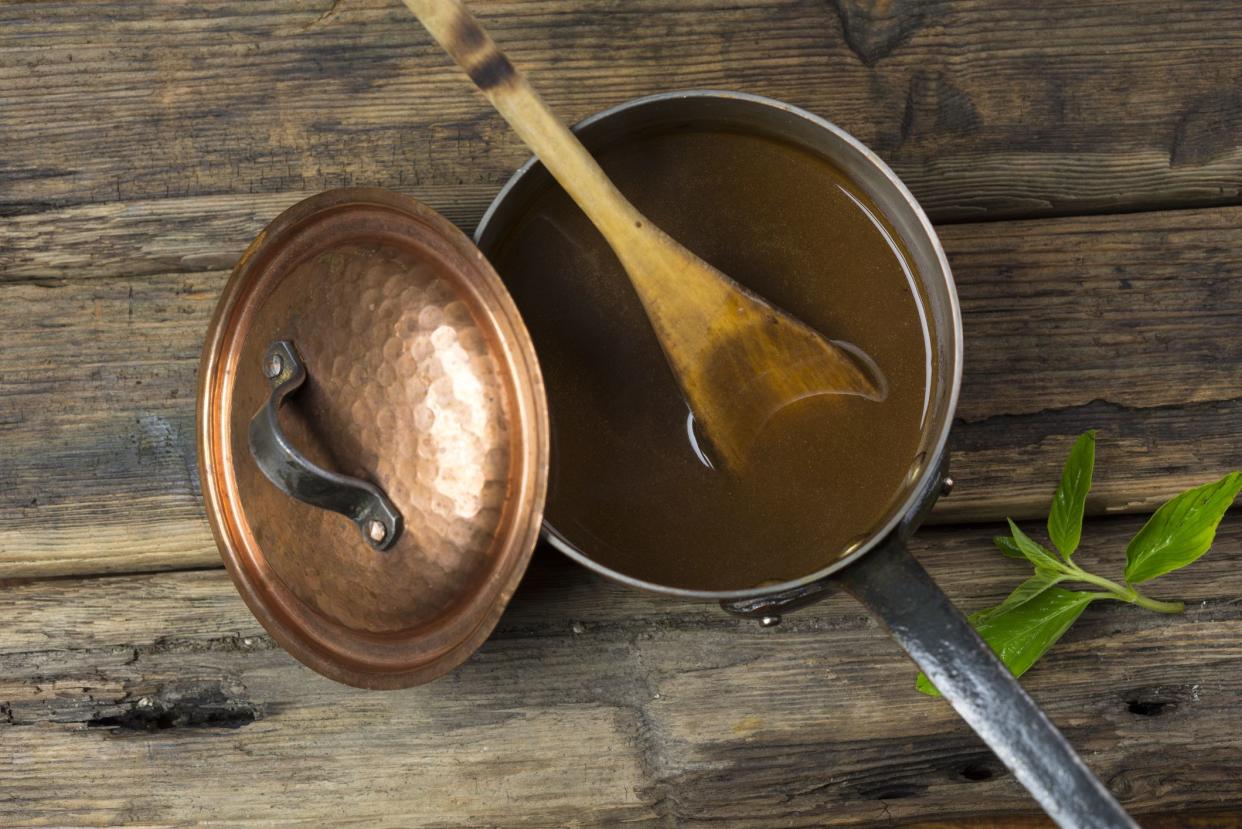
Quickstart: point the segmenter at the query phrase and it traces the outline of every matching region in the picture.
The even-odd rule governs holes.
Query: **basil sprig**
[[[1174,614],[1184,611],[1184,603],[1155,600],[1141,593],[1135,586],[1193,563],[1210,549],[1219,523],[1242,488],[1242,473],[1232,472],[1220,480],[1188,490],[1162,505],[1127,545],[1124,581],[1120,583],[1093,574],[1080,567],[1071,559],[1081,540],[1085,501],[1093,479],[1096,432],[1090,430],[1078,438],[1067,459],[1050,511],[1046,529],[1056,554],[1029,537],[1010,519],[1010,535],[994,538],[995,544],[1006,556],[1031,562],[1035,572],[997,606],[975,612],[968,619],[1016,677],[1023,674],[1062,637],[1090,603],[1099,600],[1118,600],[1157,612]],[[940,694],[924,674],[918,674],[917,690],[936,697]],[[1069,590],[1057,585],[1068,582],[1092,586],[1095,590]]]

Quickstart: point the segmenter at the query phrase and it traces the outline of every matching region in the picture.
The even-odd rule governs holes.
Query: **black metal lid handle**
[[[300,501],[344,515],[356,524],[368,543],[377,550],[386,550],[397,540],[402,528],[401,515],[382,490],[367,481],[329,471],[316,465],[292,445],[280,427],[277,411],[287,396],[302,386],[307,377],[305,366],[292,342],[280,339],[268,347],[263,360],[262,368],[272,387],[270,398],[250,421],[249,444],[253,458],[266,477],[282,492]]]
[[[894,536],[835,576],[877,618],[923,670],[957,712],[986,743],[1059,826],[1071,829],[1138,829],[1133,820],[1083,762],[1062,735],[899,540]]]

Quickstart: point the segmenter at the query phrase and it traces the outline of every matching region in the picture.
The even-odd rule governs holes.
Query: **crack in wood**
[[[55,725],[107,729],[118,734],[184,729],[241,728],[265,716],[273,708],[251,701],[245,684],[228,676],[153,681],[133,676],[113,677],[95,668],[95,686],[69,676],[62,679],[31,677],[27,684],[34,689],[35,697],[17,702],[11,700],[0,705],[0,725],[17,727]]]
[[[1127,711],[1138,717],[1157,717],[1176,712],[1183,705],[1192,705],[1200,699],[1200,685],[1164,685],[1133,689],[1121,695]]]
[[[958,418],[950,435],[953,450],[964,452],[1035,443],[1049,435],[1073,435],[1097,426],[1105,418],[1115,429],[1106,437],[1110,442],[1142,433],[1147,424],[1141,418],[1127,418],[1125,415],[1175,413],[1180,417],[1192,418],[1206,412],[1234,415],[1242,408],[1242,396],[1204,401],[1167,403],[1144,406],[1126,405],[1099,398],[1086,403],[1044,408],[1030,412],[997,414],[973,420]]]
[[[151,695],[122,701],[114,713],[94,715],[84,721],[86,727],[112,729],[120,733],[161,731],[176,728],[215,728],[236,729],[249,725],[262,717],[261,709],[248,701],[237,697],[220,686],[209,685],[182,690],[160,691]]]
[[[0,652],[0,666],[9,666],[9,672],[16,671],[21,664],[39,665],[54,660],[60,661],[70,658],[80,663],[90,663],[109,658],[122,668],[133,668],[149,657],[205,654],[222,655],[240,655],[279,651],[281,647],[268,635],[240,635],[210,638],[178,637],[161,637],[147,645],[125,645],[100,647],[40,649]],[[43,686],[56,686],[57,677],[39,674],[26,676],[25,683],[38,694],[43,693]],[[104,687],[114,680],[100,668],[94,668],[93,678]],[[89,685],[81,690],[90,702],[94,702]],[[122,655],[126,658],[118,662],[116,658]]]
[[[333,0],[329,8],[307,24],[304,29],[307,31],[324,26],[334,21],[341,13],[341,6],[344,0]]]

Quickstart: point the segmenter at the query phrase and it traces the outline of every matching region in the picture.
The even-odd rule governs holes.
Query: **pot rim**
[[[954,345],[951,386],[942,421],[920,476],[899,508],[893,511],[888,521],[855,550],[807,576],[761,587],[723,591],[699,590],[662,585],[629,576],[593,560],[554,527],[545,516],[541,533],[550,544],[581,565],[618,583],[650,592],[690,599],[729,601],[780,594],[822,580],[855,562],[900,529],[904,521],[917,514],[939,494],[944,465],[942,461],[958,402],[963,369],[963,333],[960,303],[952,273],[940,240],[927,216],[911,192],[884,161],[863,143],[835,124],[802,108],[763,95],[725,90],[689,89],[652,94],[625,101],[589,116],[571,127],[575,133],[626,112],[663,101],[706,98],[735,100],[758,107],[774,109],[798,117],[819,129],[830,133],[862,156],[905,202],[929,242],[943,275],[947,290]],[[489,205],[472,236],[477,246],[504,201],[540,161],[533,156],[513,173]]]

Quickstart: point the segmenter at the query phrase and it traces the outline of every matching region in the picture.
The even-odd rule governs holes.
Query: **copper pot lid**
[[[221,554],[242,597],[274,638],[304,664],[335,680],[362,687],[393,688],[425,683],[453,669],[471,655],[490,634],[526,568],[540,528],[547,483],[549,437],[546,398],[532,343],[511,299],[488,262],[460,230],[418,201],[385,191],[359,188],[330,191],[305,200],[281,214],[252,243],[234,269],[210,325],[199,374],[198,425],[200,473],[206,507]]]

